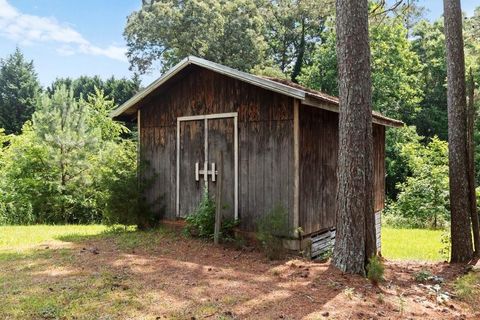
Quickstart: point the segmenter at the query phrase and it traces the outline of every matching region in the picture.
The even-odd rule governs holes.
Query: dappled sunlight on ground
[[[147,233],[133,232],[95,236],[73,237],[61,240],[66,246],[39,246],[34,250],[17,255],[9,255],[0,261],[0,292],[5,298],[0,301],[0,318],[22,319],[43,317],[50,314],[58,318],[90,319],[105,316],[115,319],[358,319],[406,318],[462,319],[462,315],[474,319],[476,315],[464,303],[453,300],[444,305],[435,303],[435,297],[428,296],[420,286],[412,280],[414,272],[421,269],[427,269],[450,280],[460,273],[463,267],[432,263],[428,264],[387,262],[386,281],[378,288],[373,286],[364,278],[342,274],[328,263],[317,263],[296,258],[276,262],[268,261],[261,252],[247,248],[239,249],[216,246],[208,242],[187,238],[165,231]]]

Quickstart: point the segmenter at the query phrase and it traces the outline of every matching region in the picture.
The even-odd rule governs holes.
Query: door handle
[[[196,162],[195,165],[195,180],[198,181],[199,181],[199,175],[200,174],[199,170],[200,172],[199,167],[199,162]]]
[[[209,172],[211,175],[212,182],[215,182],[216,180],[217,170],[216,172],[216,167],[215,163],[212,163],[211,166],[211,171]]]
[[[216,165],[215,163],[211,163],[211,170],[208,170],[208,163],[204,161],[204,169],[200,171],[199,162],[195,162],[195,179],[196,181],[200,181],[200,175],[203,175],[205,181],[208,181],[208,176],[211,175],[211,178],[212,182],[216,182],[216,175],[219,173],[216,169]]]

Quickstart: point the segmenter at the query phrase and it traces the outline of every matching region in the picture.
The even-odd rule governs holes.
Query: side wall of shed
[[[337,181],[336,172],[338,164],[338,114],[333,112],[318,108],[301,105],[299,117],[300,133],[300,165],[299,176],[300,180],[299,205],[300,225],[305,234],[315,233],[335,226],[336,194]],[[385,127],[373,124],[374,150],[374,188],[375,212],[383,210],[384,204],[385,182]]]
[[[146,195],[149,202],[162,196],[166,211],[164,219],[172,220],[176,218],[176,117],[223,113],[238,112],[239,162],[239,216],[242,230],[253,231],[256,219],[278,205],[284,206],[288,210],[290,225],[293,221],[293,99],[199,67],[193,66],[185,69],[177,79],[172,79],[141,106],[140,140],[141,144],[141,156],[148,161],[157,173],[154,185],[149,189]]]

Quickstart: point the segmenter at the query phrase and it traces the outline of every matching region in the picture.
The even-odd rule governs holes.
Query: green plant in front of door
[[[186,222],[185,232],[189,235],[204,238],[213,238],[215,225],[215,220],[216,204],[205,188],[202,197],[202,199],[194,212],[187,216],[185,220]],[[223,219],[221,230],[221,237],[225,239],[232,236],[232,229],[239,224],[238,222],[231,219]]]
[[[266,256],[271,260],[276,260],[280,259],[284,256],[285,252],[282,238],[288,236],[289,232],[288,219],[288,212],[282,205],[278,205],[257,220],[256,225],[257,230],[256,235],[257,238],[261,243],[265,251]]]

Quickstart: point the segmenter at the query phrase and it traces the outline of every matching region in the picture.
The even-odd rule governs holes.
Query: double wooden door
[[[237,113],[229,113],[225,114],[218,114],[184,117],[177,118],[177,169],[176,216],[182,219],[193,213],[198,206],[205,191],[214,199],[219,195],[221,196],[222,212],[224,217],[238,219],[238,130]],[[221,178],[221,192],[217,189]]]

